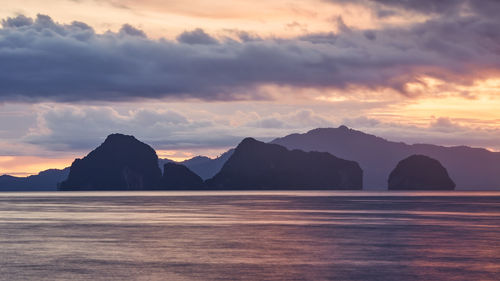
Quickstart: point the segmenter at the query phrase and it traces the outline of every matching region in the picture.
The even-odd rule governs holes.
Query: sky
[[[155,148],[159,156],[179,160],[201,155],[215,157],[249,136],[265,141],[292,133],[301,133],[317,127],[336,127],[343,125],[392,140],[410,143],[429,143],[448,146],[466,145],[500,152],[500,2],[496,0],[351,0],[196,0],[190,1],[168,0],[30,0],[0,1],[0,174],[27,175],[49,168],[64,168],[96,147],[111,133],[131,134]]]

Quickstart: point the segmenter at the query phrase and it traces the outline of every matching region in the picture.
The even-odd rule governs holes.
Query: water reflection
[[[206,192],[56,193],[12,193],[0,195],[0,279],[9,280],[216,280],[497,280],[500,275],[500,193],[491,192],[483,193],[421,193],[295,192]]]

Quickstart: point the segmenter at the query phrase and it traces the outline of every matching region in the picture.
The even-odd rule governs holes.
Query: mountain
[[[352,161],[343,160],[325,152],[306,152],[298,150],[291,151],[280,145],[264,143],[251,138],[245,138],[238,146],[219,172],[212,178],[206,181],[209,187],[217,189],[340,189],[362,189],[362,171],[358,164]]]
[[[204,156],[197,156],[187,160],[180,162],[176,162],[169,159],[159,159],[159,166],[162,168],[167,163],[175,162],[176,163],[181,164],[187,167],[198,175],[204,180],[211,178],[218,172],[219,172],[224,164],[234,151],[234,149],[231,149],[214,159]]]
[[[204,189],[205,184],[202,178],[183,165],[174,163],[168,163],[164,165],[164,171],[163,176],[161,180],[161,187],[163,188],[181,190],[189,190]]]
[[[60,186],[60,190],[140,190],[157,189],[162,176],[160,168],[158,166],[158,158],[155,150],[148,145],[139,141],[132,136],[117,134],[113,134],[108,136],[102,144],[82,159],[76,159],[71,166],[68,178]]]
[[[163,173],[164,165],[168,163],[177,163],[176,161],[166,158],[159,158],[158,161],[158,166],[161,170],[162,174]]]
[[[500,188],[500,153],[480,148],[472,148],[464,146],[448,147],[426,144],[418,144],[410,145],[399,142],[394,142],[345,127],[341,126],[337,128],[320,128],[312,130],[304,134],[294,134],[273,140],[272,143],[282,145],[290,149],[301,149],[307,151],[319,151],[328,152],[341,158],[350,159],[359,163],[364,173],[363,183],[366,189],[385,189],[390,172],[400,160],[415,154],[426,155],[439,161],[447,168],[450,176],[454,179],[458,189],[489,189]]]
[[[26,177],[17,177],[6,175],[0,176],[0,191],[55,191],[57,188],[57,184],[66,179],[69,173],[69,167],[61,170],[59,169],[51,169],[40,172],[39,174]]]
[[[422,155],[413,155],[399,162],[394,170],[390,173],[388,181],[388,190],[452,190],[455,188],[455,184],[448,174],[447,170],[442,166],[440,162],[432,158]]]
[[[204,180],[211,178],[220,171],[223,166],[233,153],[235,149],[230,149],[218,157],[213,159],[206,157],[195,157],[191,159],[183,161],[181,163],[200,176]]]

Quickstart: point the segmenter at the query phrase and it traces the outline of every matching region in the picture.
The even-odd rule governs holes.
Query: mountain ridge
[[[162,169],[165,164],[173,162],[174,163],[181,164],[187,167],[198,175],[204,180],[206,180],[214,176],[222,167],[227,160],[231,156],[234,151],[234,148],[232,148],[215,158],[211,158],[204,156],[199,155],[189,159],[179,162],[168,159],[167,158],[159,159],[159,165]]]
[[[9,175],[4,175],[0,176],[0,191],[14,191],[18,190],[29,191],[53,191],[57,190],[57,186],[61,181],[65,180],[69,172],[69,167],[62,169],[50,169],[42,171],[35,175],[31,175],[26,177],[17,177]]]
[[[414,154],[422,154],[437,159],[445,166],[457,185],[457,189],[500,189],[500,153],[489,151],[485,149],[465,146],[458,146],[448,147],[430,144],[407,144],[403,142],[396,142],[342,126],[335,128],[317,128],[302,134],[293,134],[283,137],[274,139],[271,143],[281,144],[290,149],[302,149],[306,151],[325,151],[342,158],[354,160],[360,164],[364,172],[364,186],[368,189],[387,189],[387,179],[391,171],[401,160]]]
[[[319,151],[328,152],[338,157],[358,162],[364,170],[364,186],[368,189],[387,189],[387,180],[391,170],[395,168],[399,161],[414,154],[422,154],[439,160],[447,169],[450,175],[455,181],[459,190],[470,189],[477,190],[500,189],[500,152],[492,152],[484,148],[466,146],[462,145],[449,147],[425,143],[407,144],[403,142],[397,142],[349,128],[345,125],[337,128],[316,128],[304,133],[296,133],[275,139],[269,143],[279,144],[291,149],[301,149],[305,151]],[[57,183],[63,181],[69,170],[68,166],[64,175],[64,170],[50,169],[28,177],[0,176],[0,190],[55,190]],[[174,162],[185,166],[204,180],[210,179],[219,171],[234,152],[233,148],[214,159],[204,156],[197,156],[180,162],[176,162],[168,159],[158,159],[158,165],[162,168],[165,163]],[[44,178],[45,172],[50,173],[52,170],[62,176],[40,184],[39,178]],[[363,156],[369,158],[363,160]]]
[[[285,189],[299,189],[304,190],[311,189],[346,190],[357,190],[362,189],[362,170],[356,162],[342,159],[325,152],[307,152],[299,150],[290,150],[280,145],[261,142],[251,138],[245,138],[236,148],[234,152],[221,169],[214,177],[206,181],[207,186],[216,189],[227,189],[248,190],[253,189],[262,190]]]

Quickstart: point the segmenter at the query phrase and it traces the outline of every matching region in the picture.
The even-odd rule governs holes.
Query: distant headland
[[[66,191],[83,190],[284,190],[358,190],[363,189],[416,190],[491,189],[500,188],[500,153],[489,151],[485,149],[465,147],[448,147],[426,144],[409,145],[390,141],[342,126],[335,128],[321,128],[312,130],[304,134],[293,134],[265,143],[247,137],[235,148],[214,159],[200,156],[178,163],[168,159],[159,159],[154,149],[132,136],[117,134],[110,134],[101,145],[81,159],[76,159],[71,166],[62,170],[51,169],[29,177],[0,176],[0,190],[62,190]]]

